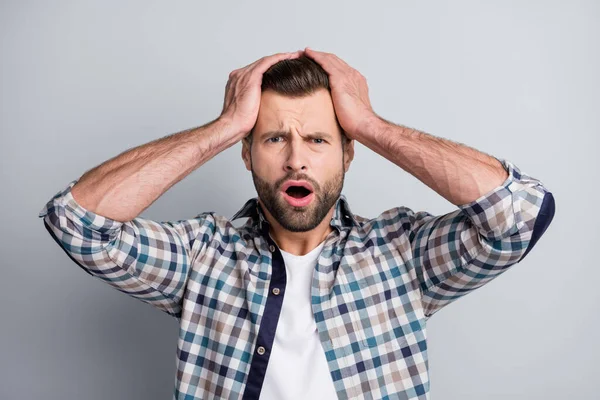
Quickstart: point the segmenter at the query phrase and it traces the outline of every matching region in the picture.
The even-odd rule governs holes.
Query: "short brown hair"
[[[330,91],[329,78],[327,72],[316,62],[304,54],[299,57],[294,59],[287,59],[280,61],[273,65],[263,74],[261,91],[270,90],[285,96],[295,98],[310,95],[321,88]],[[346,144],[350,141],[339,124],[336,116],[336,121],[342,133],[342,144]],[[253,129],[249,135],[244,138],[250,144],[252,144]]]

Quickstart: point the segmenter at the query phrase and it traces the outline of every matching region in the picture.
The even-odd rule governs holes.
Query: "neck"
[[[309,231],[303,232],[292,232],[282,227],[261,203],[262,208],[270,225],[269,233],[271,237],[276,243],[280,249],[294,255],[305,255],[322,243],[334,229],[329,225],[335,210],[333,206],[326,216],[317,227]]]

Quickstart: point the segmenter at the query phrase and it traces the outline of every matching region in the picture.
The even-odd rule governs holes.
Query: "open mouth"
[[[310,184],[306,182],[287,182],[284,186],[282,192],[283,196],[287,202],[291,205],[295,207],[304,207],[310,204],[314,198],[314,194],[312,188]]]
[[[300,199],[304,198],[312,193],[309,189],[303,186],[291,186],[284,192],[287,194],[291,197],[298,199]]]

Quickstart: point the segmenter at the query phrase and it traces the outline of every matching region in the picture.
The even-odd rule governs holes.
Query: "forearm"
[[[222,151],[235,144],[239,139],[239,135],[231,129],[231,125],[223,119],[217,119],[203,126],[182,131],[131,149],[107,161],[85,173],[72,188],[72,194],[75,200],[87,210],[118,221],[129,221],[136,217],[171,187],[200,166]]]
[[[381,118],[377,117],[368,122],[357,140],[411,174],[452,203],[457,206],[466,204],[482,196],[501,184],[508,178],[508,174],[499,161],[493,157],[462,144],[439,138],[417,130],[403,126],[394,124]]]

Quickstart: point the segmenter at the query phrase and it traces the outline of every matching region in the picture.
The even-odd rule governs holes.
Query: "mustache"
[[[295,180],[297,181],[304,180],[308,182],[312,185],[315,190],[315,191],[319,189],[319,184],[314,180],[305,174],[292,174],[286,176],[277,182],[275,186],[278,188],[282,187],[282,186],[286,181],[291,180]]]

